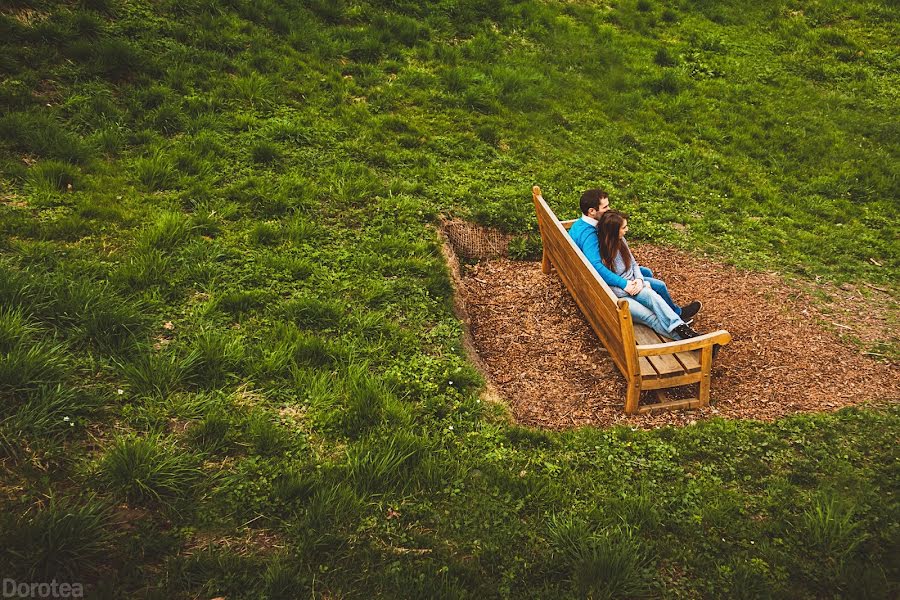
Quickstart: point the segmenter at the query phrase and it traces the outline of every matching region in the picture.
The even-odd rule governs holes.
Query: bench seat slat
[[[674,374],[680,374],[685,372],[684,366],[672,355],[659,355],[657,356],[647,357],[658,373],[663,376]],[[650,344],[663,343],[667,341],[654,331],[646,326],[635,323],[633,327],[636,341],[640,344]]]
[[[673,356],[682,364],[686,372],[693,373],[701,370],[701,366],[699,354],[700,350],[696,350],[692,351],[675,353]]]
[[[654,379],[659,377],[659,373],[655,368],[653,364],[649,359],[645,357],[641,357],[639,360],[640,372],[642,379]]]

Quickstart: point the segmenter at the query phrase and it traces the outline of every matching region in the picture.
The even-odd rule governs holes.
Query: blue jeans
[[[661,296],[650,288],[645,286],[637,295],[623,297],[629,304],[629,308],[634,322],[646,325],[661,335],[671,338],[681,339],[672,331],[677,327],[685,323],[669,306]]]
[[[653,278],[653,272],[648,268],[641,266],[640,269],[645,279],[650,286],[668,305],[676,314],[680,316],[682,311],[681,307],[676,304],[671,297],[665,283],[661,280]]]

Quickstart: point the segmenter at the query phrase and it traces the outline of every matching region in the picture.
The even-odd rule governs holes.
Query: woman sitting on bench
[[[634,321],[646,325],[661,335],[677,339],[688,339],[700,335],[681,319],[658,293],[653,290],[645,281],[641,270],[624,237],[628,230],[627,216],[617,211],[612,210],[603,214],[597,226],[599,248],[602,261],[611,271],[627,280],[629,284],[624,288],[611,286],[611,290],[617,297],[625,299],[629,304],[629,308]]]

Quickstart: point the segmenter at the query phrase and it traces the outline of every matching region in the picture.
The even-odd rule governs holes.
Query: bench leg
[[[545,249],[542,254],[542,264],[541,266],[543,275],[550,274],[552,266],[548,255]]]
[[[629,382],[626,397],[625,410],[626,414],[635,414],[638,410],[638,406],[641,390],[641,382],[639,378],[635,378],[634,380]]]
[[[711,381],[712,347],[705,347],[701,349],[701,377],[699,385],[699,396],[700,406],[704,407],[709,405]]]

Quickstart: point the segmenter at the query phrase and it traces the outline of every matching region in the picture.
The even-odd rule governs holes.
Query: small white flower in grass
[[[120,388],[119,387],[116,391],[118,395],[122,395],[124,394],[124,390]]]
[[[449,380],[448,383],[451,387],[452,386],[454,385],[454,382],[451,380]]]
[[[455,430],[454,429],[453,425],[452,424],[448,426],[448,429],[451,431]]]
[[[68,422],[70,421],[70,417],[66,416],[64,417],[63,418],[64,422]]]

